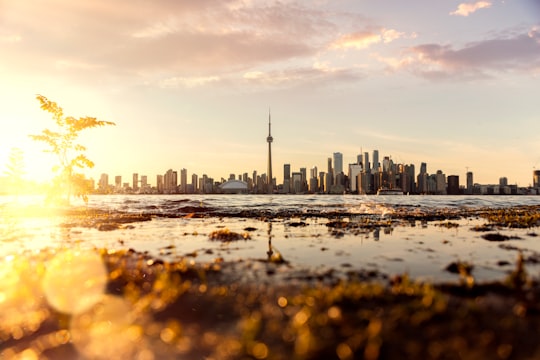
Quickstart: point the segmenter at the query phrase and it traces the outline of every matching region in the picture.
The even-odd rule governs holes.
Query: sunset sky
[[[284,163],[290,163],[292,171],[315,166],[325,172],[327,159],[335,152],[343,153],[344,165],[354,162],[361,151],[379,150],[380,156],[391,156],[395,162],[415,164],[418,172],[421,162],[427,162],[429,174],[441,170],[448,175],[459,175],[463,185],[467,168],[474,173],[476,183],[496,183],[505,175],[511,184],[530,185],[534,168],[540,169],[540,0],[499,0],[464,2],[449,0],[313,0],[309,1],[209,0],[102,0],[84,1],[62,0],[0,0],[0,177],[4,172],[10,149],[17,146],[24,151],[27,176],[38,179],[50,173],[51,159],[28,136],[54,124],[49,115],[41,110],[35,96],[39,93],[60,104],[68,116],[91,116],[115,122],[116,126],[89,130],[80,140],[88,147],[87,156],[97,164],[87,174],[97,180],[101,173],[108,173],[112,184],[115,175],[121,175],[126,183],[134,172],[145,175],[154,186],[156,174],[163,174],[169,169],[210,176],[217,180],[232,173],[266,173],[268,113],[271,108],[274,176],[282,183]]]

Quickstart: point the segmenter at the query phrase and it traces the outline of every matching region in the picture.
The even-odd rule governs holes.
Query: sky
[[[475,183],[497,184],[500,177],[507,177],[510,184],[531,185],[533,169],[540,169],[540,0],[497,0],[464,2],[452,0],[313,0],[307,1],[213,0],[103,0],[83,1],[61,0],[0,0],[0,173],[4,173],[12,147],[23,149],[26,176],[38,180],[50,176],[54,158],[28,136],[54,126],[49,114],[40,109],[36,94],[42,94],[62,107],[65,114],[76,117],[91,116],[115,122],[117,126],[90,129],[81,134],[80,142],[87,147],[86,154],[96,165],[85,173],[97,180],[102,173],[108,173],[111,184],[117,174],[127,183],[133,173],[147,175],[150,183],[170,169],[221,179],[233,174],[266,173],[268,121],[271,112],[273,173],[279,184],[283,179],[283,164],[290,163],[292,171],[316,166],[326,172],[327,160],[335,152],[342,152],[344,165],[355,162],[359,153],[376,151],[398,163],[415,164],[418,173],[421,162],[426,162],[429,174],[441,170],[447,175],[458,175],[464,185],[466,171],[473,171]]]

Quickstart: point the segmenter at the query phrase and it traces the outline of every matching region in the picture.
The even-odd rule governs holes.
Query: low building
[[[244,194],[248,193],[248,185],[246,182],[232,179],[227,181],[223,183],[219,186],[220,192],[228,194]]]

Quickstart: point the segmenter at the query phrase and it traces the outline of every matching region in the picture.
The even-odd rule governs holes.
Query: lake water
[[[443,281],[457,280],[458,276],[445,270],[449,263],[459,261],[474,264],[473,276],[479,281],[500,279],[513,269],[519,250],[525,256],[536,257],[540,252],[540,241],[536,235],[537,229],[497,229],[496,232],[516,238],[502,242],[490,242],[482,238],[482,233],[470,230],[487,222],[475,215],[463,216],[458,219],[438,219],[430,221],[405,220],[406,215],[423,214],[459,213],[482,208],[510,208],[525,205],[540,205],[540,196],[394,196],[310,195],[105,195],[90,197],[88,207],[112,212],[124,212],[154,215],[151,221],[139,222],[115,231],[101,231],[91,228],[61,226],[66,219],[54,216],[10,216],[10,207],[15,199],[0,196],[0,257],[22,252],[32,252],[43,248],[92,247],[115,249],[131,248],[168,261],[187,260],[202,263],[216,261],[233,262],[247,260],[265,260],[270,249],[273,253],[279,252],[288,263],[287,269],[308,269],[322,273],[329,270],[343,273],[367,270],[388,275],[407,273],[415,278]],[[246,240],[226,242],[211,240],[210,233],[226,229],[247,236]],[[362,224],[368,219],[377,225],[346,230],[330,226],[336,220]],[[29,197],[17,199],[26,203],[38,203],[40,198]],[[528,264],[526,269],[535,275],[540,269],[536,265]],[[84,206],[79,202],[75,201],[74,206]]]

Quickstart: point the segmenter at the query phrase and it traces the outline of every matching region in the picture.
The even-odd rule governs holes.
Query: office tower
[[[98,185],[98,187],[101,192],[106,192],[108,189],[108,174],[102,173]]]
[[[307,169],[305,167],[301,167],[303,168],[300,168],[300,172],[302,175],[302,180],[304,183],[307,179]]]
[[[436,188],[435,190],[436,194],[441,195],[446,195],[446,177],[444,173],[440,170],[438,170],[436,174],[435,181],[436,179]]]
[[[382,171],[385,173],[387,173],[391,171],[391,161],[389,157],[387,156],[385,156],[383,160],[383,167]]]
[[[427,194],[428,192],[428,183],[427,164],[423,162],[422,162],[420,167],[420,171],[417,177],[417,188],[418,186],[417,192],[421,194]]]
[[[533,187],[535,188],[539,188],[540,186],[540,170],[534,170],[533,173]]]
[[[501,177],[499,180],[499,186],[508,186],[508,181],[507,177]]]
[[[374,173],[379,171],[379,154],[378,150],[373,150],[373,159],[372,172],[374,172]]]
[[[362,165],[358,164],[349,164],[349,169],[348,173],[349,179],[349,184],[350,190],[353,194],[358,192],[357,185],[357,181],[358,173],[359,175],[362,171]]]
[[[325,172],[321,172],[323,171],[319,172],[319,190],[320,192],[324,192],[325,190],[324,186]]]
[[[327,161],[327,171],[326,175],[325,184],[326,192],[329,192],[331,188],[334,183],[334,170],[332,164],[332,158],[329,157]]]
[[[134,191],[137,191],[139,188],[138,183],[139,185],[138,174],[139,173],[134,173],[132,177],[132,187]]]
[[[196,174],[192,174],[192,184],[193,190],[192,188],[193,193],[197,193],[199,188],[198,185],[198,175]]]
[[[473,184],[474,186],[473,179],[473,173],[469,171],[468,171],[466,175],[466,180],[467,184],[466,193],[468,194],[472,194],[473,192]]]
[[[407,189],[404,191],[407,193],[413,193],[416,191],[415,172],[415,165],[413,164],[408,164],[410,165],[405,165],[405,172],[408,179]]]
[[[146,175],[142,175],[141,178],[141,188],[144,189],[148,187],[147,175],[146,177]]]
[[[318,174],[318,168],[315,166],[310,169],[310,179],[313,178],[317,178]]]
[[[334,170],[334,176],[337,176],[338,174],[343,173],[343,154],[339,152],[335,152],[334,154],[333,152]]]
[[[172,170],[173,169],[169,169],[164,176],[164,193],[170,194],[171,193],[177,193],[177,186],[178,182],[177,177],[177,172]]]
[[[370,169],[369,156],[368,152],[364,152],[364,155],[362,163],[363,167],[363,171],[366,172],[370,172]]]
[[[459,195],[460,191],[459,184],[459,176],[455,175],[451,175],[447,177],[448,186],[447,191],[448,196],[449,195]]]
[[[291,169],[290,164],[284,164],[283,171],[284,176],[283,181],[283,188],[282,192],[285,193],[289,193],[290,191],[290,185]]]
[[[187,193],[187,184],[188,186],[187,179],[187,169],[183,168],[182,168],[180,172],[181,173],[180,178],[180,192],[183,193]]]
[[[318,181],[317,177],[313,177],[309,179],[309,192],[312,193],[317,193],[319,189],[318,185]]]
[[[164,188],[163,175],[157,175],[156,180],[156,185],[158,193],[162,194],[164,192]]]
[[[291,174],[291,169],[290,164],[284,164],[284,181],[286,180],[290,180]]]
[[[117,190],[121,188],[122,184],[122,177],[120,176],[115,176],[115,187]]]
[[[271,135],[271,120],[270,109],[269,112],[268,127],[269,131],[267,139],[268,145],[268,169],[267,173],[268,179],[268,193],[273,193],[273,182],[272,167],[271,146],[272,141],[273,143],[273,138]]]
[[[334,183],[333,180],[333,175],[331,171],[330,173],[326,173],[325,184],[325,191],[326,193],[330,193],[331,190]]]
[[[293,172],[292,175],[292,193],[294,193],[298,194],[303,192],[303,180],[302,178],[303,176],[301,172]]]

